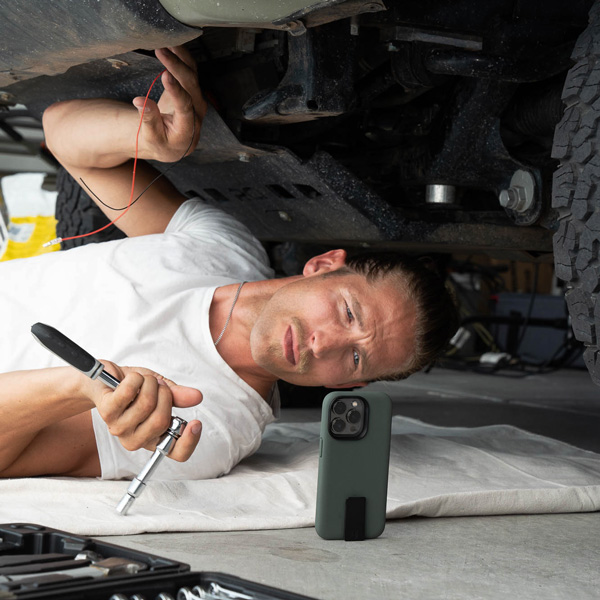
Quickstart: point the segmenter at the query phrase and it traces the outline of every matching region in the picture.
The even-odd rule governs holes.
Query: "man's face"
[[[399,371],[410,358],[414,339],[415,309],[392,281],[384,278],[370,284],[362,275],[351,273],[331,275],[316,273],[281,287],[264,306],[252,330],[250,341],[253,359],[260,366],[280,378],[296,385],[337,387],[347,384],[364,382]]]

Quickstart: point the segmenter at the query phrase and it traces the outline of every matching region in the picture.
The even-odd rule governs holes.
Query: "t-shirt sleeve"
[[[195,480],[216,478],[225,475],[242,460],[256,451],[260,445],[265,426],[274,421],[273,413],[264,401],[256,402],[239,397],[223,403],[212,403],[212,409],[201,406],[183,409],[173,407],[172,415],[188,420],[197,419],[202,422],[202,432],[199,444],[190,458],[184,462],[169,460],[163,462],[153,477],[156,480]],[[128,479],[138,475],[153,453],[143,449],[132,451],[125,450],[117,438],[111,435],[96,409],[92,410],[92,420],[98,449],[101,460],[102,479]]]
[[[185,235],[205,243],[214,244],[219,244],[225,251],[230,250],[236,253],[242,252],[245,257],[252,257],[252,261],[261,263],[263,267],[269,267],[269,258],[262,245],[244,224],[225,212],[208,204],[199,198],[193,198],[186,201],[181,205],[173,216],[166,229],[165,234]],[[270,270],[265,276],[271,276]]]

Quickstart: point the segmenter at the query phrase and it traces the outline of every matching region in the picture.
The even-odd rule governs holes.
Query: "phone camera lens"
[[[335,418],[332,422],[331,426],[334,433],[339,433],[343,432],[346,426],[345,422],[340,418]]]
[[[357,410],[350,410],[347,415],[346,417],[349,423],[356,424],[360,422],[361,418],[361,413]]]
[[[338,401],[334,403],[332,408],[333,412],[339,415],[343,414],[346,410],[346,406],[345,402],[342,401]]]

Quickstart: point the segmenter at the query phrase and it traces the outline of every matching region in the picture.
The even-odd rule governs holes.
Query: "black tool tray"
[[[121,594],[122,600],[177,600],[179,589],[199,586],[204,590],[211,590],[212,595],[206,594],[205,598],[275,600],[312,600],[309,598],[221,573],[191,572],[189,565],[91,538],[32,524],[15,524],[0,525],[0,600],[44,599],[49,600],[110,600],[114,594]],[[87,570],[81,569],[78,578],[72,578],[77,568],[89,566],[95,561],[112,558],[125,559],[143,564],[143,569],[135,573],[115,573],[100,577],[84,576]],[[89,558],[74,558],[86,552]],[[28,579],[16,579],[21,575],[27,574]],[[29,578],[32,568],[35,573]]]

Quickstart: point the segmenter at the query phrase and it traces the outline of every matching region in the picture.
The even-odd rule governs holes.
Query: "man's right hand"
[[[143,120],[140,138],[140,155],[163,162],[174,162],[193,151],[198,142],[202,121],[206,112],[207,106],[200,89],[195,62],[190,53],[183,47],[156,49],[156,56],[166,68],[161,80],[165,89],[157,103],[148,98],[143,114]],[[132,100],[141,115],[146,97],[140,96]]]
[[[171,407],[192,407],[202,402],[202,395],[199,390],[179,385],[148,369],[137,367],[120,367],[107,361],[102,361],[108,371],[122,381],[114,391],[100,382],[87,379],[85,392],[96,407],[101,417],[106,423],[111,434],[117,437],[124,448],[131,451],[143,448],[154,450],[171,423]],[[201,432],[201,421],[190,421],[168,457],[181,462],[190,457],[199,441]]]

